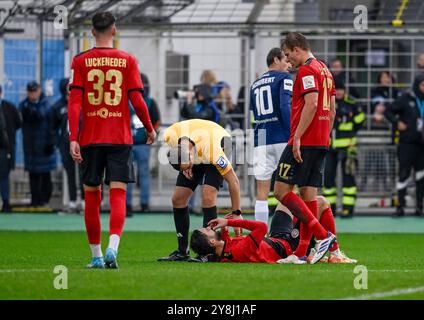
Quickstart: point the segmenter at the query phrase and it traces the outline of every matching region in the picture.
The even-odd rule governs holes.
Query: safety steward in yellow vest
[[[342,217],[352,217],[356,201],[357,189],[355,178],[355,174],[357,166],[357,132],[361,127],[365,120],[365,114],[357,103],[347,95],[344,83],[339,80],[335,80],[336,94],[336,116],[331,136],[331,144],[330,149],[326,156],[323,194],[330,203],[334,214],[337,212],[337,196],[336,179],[338,162],[341,161],[343,190],[343,197],[342,202],[343,204]]]

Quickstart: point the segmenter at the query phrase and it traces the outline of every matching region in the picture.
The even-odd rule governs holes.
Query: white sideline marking
[[[52,270],[48,269],[0,269],[0,273],[10,273],[27,272],[52,272]]]
[[[375,293],[372,294],[349,297],[340,299],[341,300],[367,300],[383,298],[395,296],[405,295],[420,292],[424,292],[424,286],[420,286],[422,287],[409,288],[401,289],[395,289],[391,291]]]

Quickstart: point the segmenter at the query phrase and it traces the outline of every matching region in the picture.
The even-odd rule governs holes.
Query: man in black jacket
[[[389,121],[398,129],[400,133],[398,149],[399,173],[397,187],[399,203],[395,216],[402,216],[405,214],[404,209],[406,203],[405,199],[408,182],[412,167],[415,173],[416,195],[416,208],[415,215],[420,216],[423,214],[424,180],[424,142],[422,134],[423,127],[424,107],[424,74],[416,77],[413,86],[413,91],[409,91],[405,93],[398,99],[386,110],[385,114]]]
[[[60,87],[61,98],[52,106],[51,119],[50,117],[52,135],[58,138],[57,146],[60,150],[63,166],[67,175],[69,195],[69,205],[67,209],[68,213],[77,213],[80,211],[77,207],[77,188],[76,169],[77,165],[73,160],[69,152],[70,148],[69,137],[68,114],[68,87],[69,79],[65,78],[60,81],[59,87]],[[84,197],[84,192],[81,192],[81,196]],[[80,189],[82,190],[82,184],[80,184]]]
[[[2,208],[2,212],[11,212],[11,208],[9,200],[9,177],[11,170],[13,170],[15,166],[15,162],[16,132],[22,125],[21,115],[15,106],[10,102],[1,98],[3,93],[1,85],[0,87],[0,160],[0,189],[3,203]]]

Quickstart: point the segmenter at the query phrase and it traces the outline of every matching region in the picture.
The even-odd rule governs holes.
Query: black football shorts
[[[111,181],[116,182],[131,183],[135,181],[134,176],[133,157],[132,146],[128,145],[104,145],[100,146],[90,146],[81,148],[81,154],[84,161],[80,164],[82,181],[84,185],[93,187],[100,186],[103,181],[108,185]]]
[[[282,155],[277,169],[276,180],[291,185],[296,185],[300,187],[308,186],[320,188],[323,184],[324,166],[325,157],[327,150],[324,148],[315,148],[301,147],[301,156],[303,160],[303,163],[298,163],[293,156],[292,146],[287,146]]]
[[[223,178],[215,166],[211,164],[200,164],[196,165],[193,165],[192,171],[193,173],[193,179],[188,179],[181,170],[177,178],[176,186],[184,187],[189,188],[194,191],[198,185],[208,185],[214,187],[219,191],[219,190],[223,183]]]

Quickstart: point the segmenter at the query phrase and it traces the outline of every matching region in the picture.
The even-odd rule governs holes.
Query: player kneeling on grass
[[[172,199],[174,218],[178,242],[178,249],[166,257],[159,259],[159,261],[191,261],[201,262],[201,256],[196,259],[191,259],[188,252],[189,216],[188,201],[199,184],[203,184],[202,206],[203,210],[203,226],[207,226],[209,221],[217,218],[217,211],[216,202],[218,193],[224,179],[227,181],[231,199],[233,214],[241,215],[240,206],[240,188],[239,181],[226,154],[231,151],[231,136],[224,128],[213,122],[205,120],[194,119],[176,123],[168,128],[164,134],[164,141],[171,148],[168,154],[169,163],[179,172],[174,193]]]
[[[299,244],[299,236],[300,220],[294,217],[287,208],[279,204],[273,217],[268,238],[266,237],[267,231],[267,226],[264,222],[247,220],[243,220],[236,216],[226,216],[232,219],[226,219],[220,218],[210,221],[208,227],[193,231],[190,244],[193,251],[200,255],[207,256],[209,261],[230,262],[251,262],[274,263],[284,263],[284,259],[291,255],[297,248]],[[319,221],[327,229],[336,234],[334,219],[330,205],[324,197],[318,197],[319,215]],[[337,263],[346,263],[348,264],[357,263],[356,260],[348,258],[339,248],[338,242],[336,240],[331,246],[329,251],[330,253],[329,257],[324,257],[320,262]],[[250,235],[244,236],[229,237],[228,227],[244,228],[251,231]],[[314,252],[312,239],[308,249],[308,262],[312,263]],[[299,264],[306,264],[306,261],[299,260]],[[215,231],[221,227],[221,231]]]

